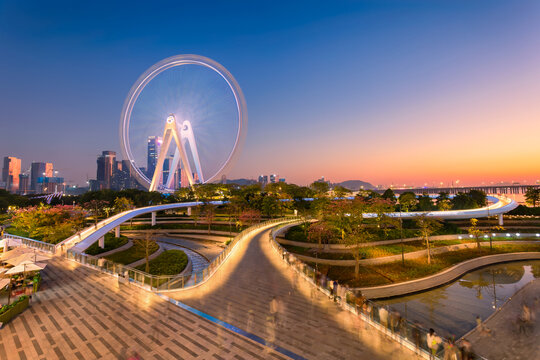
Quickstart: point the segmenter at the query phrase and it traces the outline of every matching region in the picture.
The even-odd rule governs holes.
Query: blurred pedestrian
[[[427,345],[430,350],[430,359],[435,359],[437,351],[438,351],[439,345],[442,341],[442,339],[435,333],[434,329],[430,328],[426,338]]]

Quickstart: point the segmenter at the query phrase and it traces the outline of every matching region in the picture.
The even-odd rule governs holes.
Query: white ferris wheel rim
[[[209,176],[203,183],[209,183],[217,180],[231,168],[238,156],[244,142],[245,136],[247,129],[247,105],[242,91],[238,83],[231,73],[222,65],[211,59],[203,56],[191,54],[184,54],[174,56],[164,59],[147,69],[137,80],[131,88],[125,101],[122,110],[120,122],[120,139],[121,149],[124,159],[129,160],[131,166],[139,182],[148,188],[150,187],[151,181],[137,166],[131,150],[129,138],[129,127],[131,119],[131,114],[139,96],[149,82],[163,72],[174,67],[185,65],[198,65],[206,67],[218,73],[227,83],[234,96],[238,115],[238,129],[234,145],[227,158],[218,170],[211,176]]]

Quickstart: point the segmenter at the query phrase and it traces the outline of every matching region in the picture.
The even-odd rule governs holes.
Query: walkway
[[[161,238],[158,238],[158,244],[166,250],[176,249],[184,251],[189,258],[192,262],[192,272],[197,272],[201,271],[207,267],[208,267],[209,261],[204,257],[200,254],[194,251],[184,247],[175,245],[174,244],[161,242]]]
[[[265,358],[286,360],[284,356],[180,308],[152,294],[133,286],[118,283],[117,279],[56,256],[42,272],[44,281],[40,292],[33,296],[31,307],[0,330],[0,360],[25,359],[47,360],[62,359],[125,359],[135,351],[144,359],[238,359],[264,359],[256,354],[267,353]]]
[[[540,324],[540,303],[537,301],[540,297],[540,279],[536,279],[524,287],[517,293],[503,306],[501,310],[489,318],[485,323],[488,328],[492,330],[492,336],[484,335],[475,329],[465,337],[472,343],[474,351],[480,355],[490,360],[505,359],[537,359],[540,353]],[[519,335],[514,324],[521,311],[521,307],[523,303],[529,304],[534,313],[536,318],[536,322],[533,331],[525,335]]]
[[[270,246],[268,239],[269,230],[264,230],[253,237],[240,243],[230,257],[210,280],[198,288],[166,294],[197,309],[275,344],[308,359],[411,359],[416,358],[411,352],[383,336],[372,328],[365,329],[356,316],[344,311],[326,297],[317,291],[288,268]],[[270,315],[269,304],[273,296],[277,296],[281,303],[280,320],[277,326],[273,326]]]

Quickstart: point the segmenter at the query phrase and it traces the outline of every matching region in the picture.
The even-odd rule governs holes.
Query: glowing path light
[[[125,101],[122,111],[120,122],[120,138],[121,148],[124,158],[128,160],[139,183],[152,191],[174,192],[173,186],[174,172],[182,162],[190,185],[194,184],[193,173],[187,157],[187,143],[188,143],[196,173],[201,183],[208,183],[218,180],[230,170],[239,153],[245,138],[247,127],[247,108],[244,96],[239,85],[230,72],[220,64],[208,58],[197,55],[178,55],[163,60],[155,64],[142,74],[132,87]],[[157,76],[167,70],[184,65],[198,65],[210,69],[218,74],[227,84],[233,95],[237,113],[238,128],[233,147],[227,155],[225,161],[218,166],[218,170],[204,177],[191,122],[187,119],[176,119],[174,114],[168,117],[165,126],[163,148],[158,156],[158,163],[151,180],[147,177],[135,162],[129,139],[129,128],[133,109],[140,95],[146,86]],[[163,163],[170,143],[174,137],[176,147],[175,153],[169,173],[164,186],[159,185],[163,175]],[[168,133],[168,145],[165,141],[165,137]],[[178,129],[180,123],[176,123],[181,120],[180,133]]]

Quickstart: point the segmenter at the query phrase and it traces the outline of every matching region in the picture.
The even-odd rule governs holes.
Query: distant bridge
[[[540,184],[528,185],[514,184],[516,185],[499,185],[458,187],[441,187],[403,188],[391,188],[395,193],[400,194],[406,192],[413,192],[416,194],[437,194],[444,192],[451,194],[464,193],[468,192],[471,190],[479,190],[484,192],[487,194],[525,194],[529,188],[540,189]],[[386,190],[375,190],[380,193],[382,193]]]

